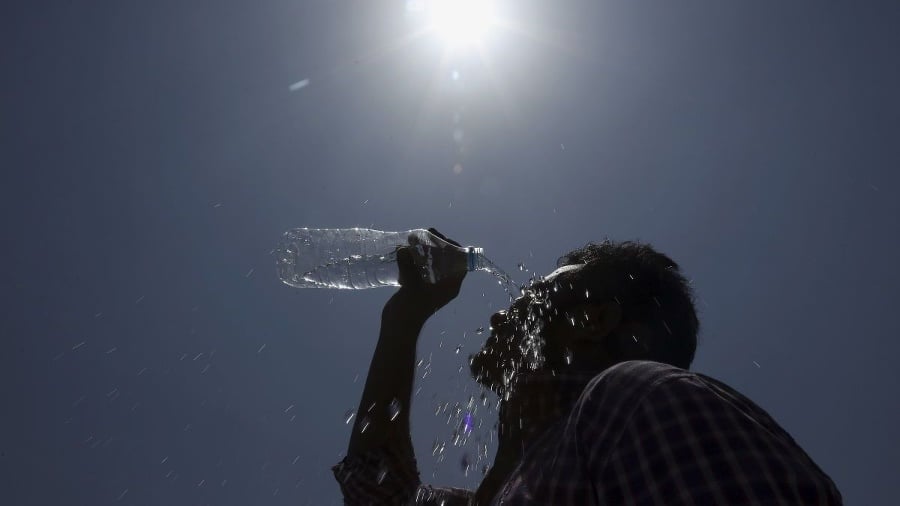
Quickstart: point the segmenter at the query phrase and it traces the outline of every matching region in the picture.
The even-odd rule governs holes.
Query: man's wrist
[[[401,319],[411,323],[418,323],[422,324],[440,308],[433,307],[428,298],[401,287],[388,301],[385,305],[382,314],[382,318]]]

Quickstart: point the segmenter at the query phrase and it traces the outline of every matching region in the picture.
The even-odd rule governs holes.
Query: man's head
[[[694,357],[699,323],[694,309],[692,292],[675,261],[644,243],[606,241],[600,244],[591,243],[560,258],[554,272],[530,285],[508,310],[495,313],[491,318],[491,334],[483,348],[470,358],[472,374],[481,384],[502,393],[520,370],[557,370],[574,369],[598,373],[616,363],[629,360],[651,360],[688,368]]]

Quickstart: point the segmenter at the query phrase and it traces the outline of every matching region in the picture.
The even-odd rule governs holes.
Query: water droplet
[[[518,263],[518,269],[521,271],[525,271],[526,269],[526,265],[523,263]]]
[[[389,406],[389,410],[390,420],[393,421],[398,417],[402,410],[402,406],[400,402],[396,397],[391,402]]]
[[[355,410],[351,410],[346,411],[344,415],[345,423],[349,425],[350,423],[356,415]]]
[[[564,352],[564,358],[567,366],[572,364],[573,357],[573,353],[570,348],[566,348]]]
[[[455,354],[459,354],[461,349],[462,349],[462,345],[457,345],[455,349]]]
[[[359,420],[358,425],[360,429],[360,433],[364,433],[370,424],[370,420],[368,416],[365,416]]]
[[[476,332],[477,335],[482,335],[484,332],[484,327],[478,327],[475,332]]]
[[[468,453],[467,453],[462,456],[462,457],[460,465],[462,470],[464,474],[466,477],[471,466],[471,462]]]
[[[590,293],[589,290],[586,289],[585,292],[585,298],[589,298],[590,297]]]

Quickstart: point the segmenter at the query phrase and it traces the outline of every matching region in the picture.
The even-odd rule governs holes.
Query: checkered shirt
[[[537,375],[524,381],[554,383],[554,394],[531,398],[557,419],[539,434],[524,433],[524,456],[493,497],[491,505],[631,505],[635,506],[740,505],[842,505],[842,498],[834,483],[766,412],[738,392],[710,377],[656,362],[632,361],[615,365],[595,377],[575,374]],[[413,455],[401,455],[398,445],[388,445],[379,451],[349,456],[333,468],[347,505],[473,505],[474,493],[465,490],[421,485]],[[500,423],[518,423],[519,414],[501,407]],[[529,427],[529,419],[523,419],[522,427]]]

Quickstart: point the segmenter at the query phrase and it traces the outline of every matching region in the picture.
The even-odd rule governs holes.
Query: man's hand
[[[466,270],[446,275],[433,284],[424,280],[414,256],[417,245],[411,237],[410,246],[400,248],[397,254],[399,270],[399,280],[401,287],[393,299],[400,302],[398,310],[410,312],[427,317],[433,314],[457,297],[466,274]],[[461,247],[457,242],[447,238],[435,229],[430,227],[429,232],[450,244],[457,247]],[[439,246],[423,246],[430,248],[439,248]],[[458,253],[454,250],[451,254]]]

